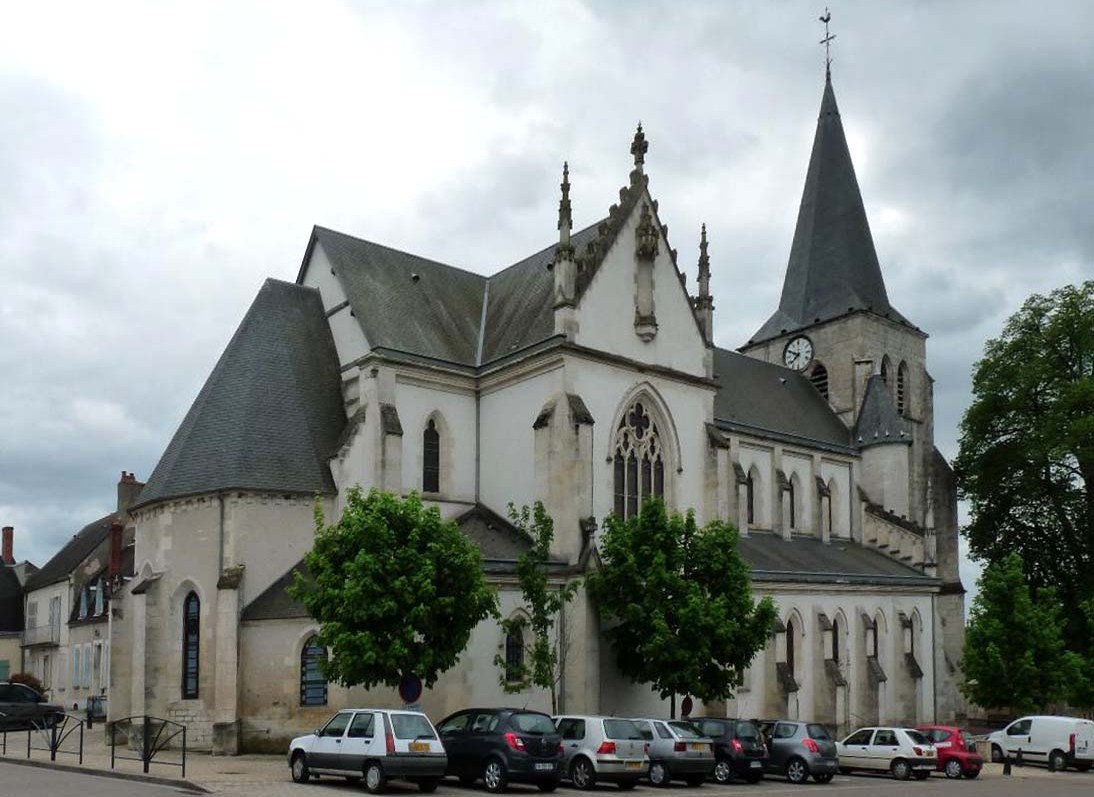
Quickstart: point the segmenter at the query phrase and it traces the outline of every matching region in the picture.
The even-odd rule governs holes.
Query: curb
[[[172,787],[198,794],[212,794],[210,790],[191,781],[163,777],[138,773],[121,772],[114,770],[103,770],[61,763],[15,758],[7,756],[0,756],[0,763],[8,763],[16,765],[55,770],[84,775],[142,782],[152,784]]]

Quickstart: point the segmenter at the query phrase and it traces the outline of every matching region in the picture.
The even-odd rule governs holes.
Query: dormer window
[[[103,579],[100,577],[92,587],[94,594],[94,612],[95,616],[101,616],[104,612],[104,586]]]
[[[82,587],[80,593],[78,619],[82,620],[86,618],[88,613],[88,605],[89,601],[88,596],[89,587]]]

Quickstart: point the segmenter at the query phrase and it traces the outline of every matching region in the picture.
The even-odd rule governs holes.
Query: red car
[[[938,770],[942,771],[950,778],[976,778],[982,769],[984,761],[982,756],[977,752],[975,742],[971,734],[957,727],[952,726],[924,725],[917,728],[936,747],[938,759]]]

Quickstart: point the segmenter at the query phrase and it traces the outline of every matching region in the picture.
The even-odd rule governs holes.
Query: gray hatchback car
[[[769,747],[768,773],[783,775],[791,782],[797,784],[804,783],[811,775],[817,783],[829,783],[837,771],[839,765],[835,742],[824,726],[818,723],[793,720],[779,720],[759,723]]]
[[[650,763],[648,777],[653,786],[668,786],[672,779],[684,780],[689,786],[699,786],[713,773],[715,761],[712,739],[703,736],[692,724],[683,721],[646,718],[635,718],[634,722],[648,742]]]

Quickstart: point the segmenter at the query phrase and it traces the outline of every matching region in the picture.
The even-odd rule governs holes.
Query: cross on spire
[[[824,15],[819,17],[819,21],[823,22],[825,26],[825,37],[819,43],[825,46],[826,79],[830,80],[831,74],[830,68],[832,61],[830,53],[830,46],[832,41],[837,37],[829,32],[829,25],[831,18],[831,14],[827,6]]]

